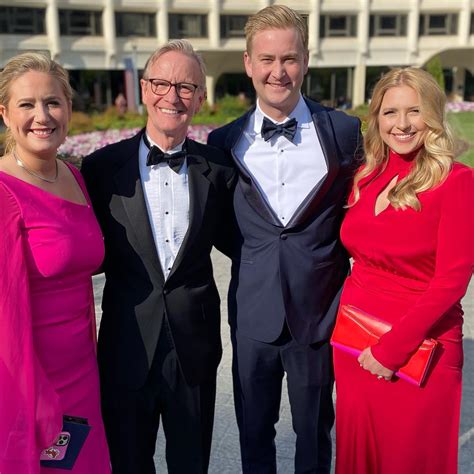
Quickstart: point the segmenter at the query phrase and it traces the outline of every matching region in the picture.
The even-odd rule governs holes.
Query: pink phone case
[[[58,461],[64,459],[69,443],[71,437],[70,432],[62,431],[58,436],[54,443],[54,444],[42,451],[40,456],[40,460],[49,461]]]

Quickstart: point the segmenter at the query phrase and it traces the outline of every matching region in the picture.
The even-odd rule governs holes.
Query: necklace
[[[58,163],[56,159],[55,162],[55,174],[54,178],[47,178],[36,173],[28,168],[24,163],[17,155],[14,149],[13,151],[13,155],[18,166],[19,166],[25,170],[26,172],[32,176],[37,178],[45,182],[51,183],[55,183],[57,181],[59,172]]]

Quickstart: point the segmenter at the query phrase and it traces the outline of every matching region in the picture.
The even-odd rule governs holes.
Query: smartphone
[[[50,446],[42,451],[40,456],[40,460],[47,461],[58,461],[64,459],[71,438],[71,434],[67,431],[63,431],[59,433],[59,434],[54,443]]]

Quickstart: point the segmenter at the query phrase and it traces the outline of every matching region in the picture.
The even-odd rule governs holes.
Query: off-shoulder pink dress
[[[82,205],[68,201],[14,177],[0,172],[0,307],[0,473],[5,474],[26,474],[71,472],[78,474],[105,474],[111,472],[107,445],[100,410],[99,382],[95,348],[95,323],[91,275],[101,264],[104,252],[102,235],[90,205]],[[42,448],[49,446],[62,428],[62,414],[87,418],[92,428],[72,471],[44,468],[40,468],[39,458]],[[70,167],[88,201],[84,184],[78,171]]]

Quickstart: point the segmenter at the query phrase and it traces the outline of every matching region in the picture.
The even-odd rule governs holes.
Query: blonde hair
[[[145,65],[143,76],[144,80],[149,78],[149,72],[154,63],[164,54],[172,51],[176,51],[186,55],[194,59],[199,67],[201,78],[201,84],[199,84],[201,88],[205,89],[206,75],[206,67],[201,55],[196,52],[190,42],[184,39],[176,39],[170,41],[155,51],[148,59]]]
[[[248,53],[251,53],[252,42],[255,35],[259,32],[270,29],[284,29],[295,28],[299,34],[305,51],[308,51],[308,30],[307,25],[302,16],[292,9],[284,5],[272,5],[264,8],[255,14],[249,17],[244,29],[246,40],[246,49]]]
[[[427,127],[423,145],[416,157],[412,170],[389,191],[388,200],[394,208],[401,208],[410,207],[419,212],[421,206],[417,195],[436,186],[445,179],[451,169],[455,154],[455,143],[453,135],[446,120],[445,110],[446,96],[432,76],[424,70],[412,67],[394,69],[385,74],[375,86],[369,108],[368,128],[364,138],[365,157],[366,165],[355,174],[353,188],[354,197],[349,206],[354,205],[360,198],[359,181],[377,171],[376,176],[384,170],[387,163],[389,151],[387,146],[383,141],[379,132],[379,113],[384,95],[390,88],[400,86],[407,86],[413,89],[418,95],[420,102],[420,114]]]
[[[40,72],[49,74],[58,80],[61,87],[68,102],[72,103],[73,91],[69,83],[69,77],[68,73],[63,67],[43,53],[37,52],[25,52],[11,58],[0,73],[0,105],[7,108],[10,97],[10,87],[13,82],[25,73],[32,71]],[[15,145],[15,141],[9,129],[7,128],[5,142],[5,153],[11,152]]]

